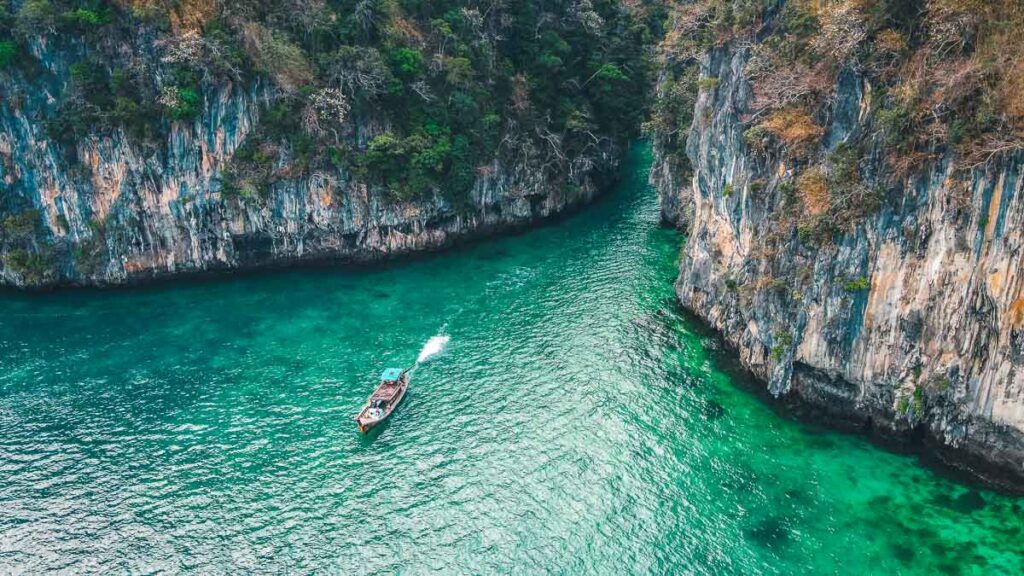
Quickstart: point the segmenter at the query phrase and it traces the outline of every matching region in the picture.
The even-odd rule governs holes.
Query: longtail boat
[[[384,370],[381,376],[381,383],[369,398],[366,404],[361,411],[355,418],[358,424],[359,431],[364,434],[372,428],[386,420],[393,412],[404,397],[408,387],[409,379],[408,370],[403,370],[396,368],[389,368]]]

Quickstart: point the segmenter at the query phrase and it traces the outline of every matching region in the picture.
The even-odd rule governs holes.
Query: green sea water
[[[0,297],[0,573],[62,571],[77,573],[260,573],[861,574],[1024,574],[1024,501],[950,482],[907,457],[880,450],[862,439],[787,420],[746,390],[727,356],[674,303],[672,288],[682,237],[658,226],[657,200],[645,183],[650,151],[639,145],[630,156],[624,181],[601,201],[570,218],[528,233],[378,269],[292,271],[122,291]],[[384,367],[412,364],[424,342],[442,330],[452,338],[444,353],[416,369],[408,396],[389,423],[363,437],[352,420]]]

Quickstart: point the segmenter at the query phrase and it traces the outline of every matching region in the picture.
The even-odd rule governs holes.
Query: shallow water
[[[140,572],[331,571],[342,573],[735,573],[1024,574],[1024,501],[954,484],[917,465],[914,459],[879,450],[863,440],[784,420],[737,384],[727,360],[675,307],[671,289],[681,237],[657,226],[657,202],[645,183],[649,152],[636,149],[623,183],[604,200],[557,225],[416,261],[361,272],[299,271],[128,291],[0,298],[0,571]],[[384,366],[405,367],[442,327],[451,338],[444,352],[417,368],[407,399],[386,426],[362,438],[352,420]]]

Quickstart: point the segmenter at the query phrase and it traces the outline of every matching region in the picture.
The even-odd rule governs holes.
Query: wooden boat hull
[[[367,404],[356,418],[359,431],[364,434],[368,433],[371,429],[384,422],[392,415],[404,398],[408,388],[408,377],[403,377],[400,388],[397,395],[392,399],[384,413],[378,418],[373,418],[365,415],[370,406],[369,401]]]

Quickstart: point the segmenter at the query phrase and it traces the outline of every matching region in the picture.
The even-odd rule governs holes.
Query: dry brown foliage
[[[816,124],[809,114],[801,108],[795,107],[790,107],[774,113],[759,124],[761,128],[769,132],[779,139],[786,146],[795,149],[801,149],[817,141],[824,132],[823,128]]]
[[[994,69],[995,85],[995,94],[1003,110],[1017,129],[1024,128],[1024,8],[1018,8],[1018,11],[1009,16],[1004,26],[988,36],[975,59],[984,62],[991,62]]]
[[[659,44],[659,57],[664,61],[682,61],[698,57],[702,50],[695,38],[701,27],[707,25],[714,16],[714,6],[709,2],[695,2],[690,4],[676,3],[671,15],[671,24],[663,39]]]
[[[971,168],[976,168],[1002,155],[1024,151],[1024,130],[1011,130],[1006,132],[986,134],[962,145],[960,151],[963,158],[964,167]]]
[[[119,0],[115,3],[132,13],[144,16],[152,14],[159,14],[166,15],[172,30],[176,35],[192,31],[201,30],[205,24],[215,17],[218,7],[218,0]]]
[[[816,167],[807,170],[797,178],[797,187],[800,198],[809,215],[813,217],[818,217],[828,212],[831,206],[831,202],[826,175],[820,167]]]
[[[961,133],[966,130],[971,141],[962,142],[959,147],[966,166],[976,166],[999,155],[1023,149],[1021,135],[1024,131],[1024,44],[1020,41],[1024,33],[1024,1],[996,2],[985,0],[928,0],[924,16],[927,43],[905,61],[899,72],[900,81],[890,92],[910,113],[917,148],[946,145],[951,135],[950,126],[956,123]],[[898,169],[911,169],[918,158],[905,154],[902,158],[890,159],[890,164]],[[881,45],[881,34],[875,44]]]
[[[891,29],[886,29],[877,34],[874,42],[876,50],[888,53],[899,54],[905,52],[908,46],[906,38],[900,33]]]
[[[848,0],[839,2],[834,2],[829,5],[827,10],[822,10],[819,5],[816,10],[821,24],[821,29],[812,42],[812,47],[820,54],[827,56],[836,62],[845,62],[850,58],[856,48],[867,36],[867,29],[865,16],[860,2],[856,0]]]
[[[1020,111],[1010,93],[1021,94],[1024,72],[1021,62],[1024,52],[1021,39],[1024,32],[1024,3],[1017,0],[999,2],[983,0],[928,0],[925,21],[928,31],[928,62],[935,71],[930,79],[943,83],[947,91],[950,85],[967,81],[979,83],[983,80],[995,80],[1000,94],[1009,106],[1005,111],[1015,116]],[[960,71],[972,70],[972,78],[952,77],[947,73],[951,66]],[[953,90],[954,96],[961,95],[965,89]]]
[[[301,87],[312,82],[314,75],[309,63],[303,51],[283,37],[278,36],[262,25],[254,22],[247,22],[242,27],[241,37],[244,49],[260,71],[268,74],[278,87],[287,93],[295,92]]]
[[[907,39],[900,33],[890,28],[877,33],[873,43],[872,55],[867,64],[868,69],[886,79],[891,80],[898,71],[900,65],[908,51]]]
[[[316,137],[322,137],[329,133],[333,133],[336,141],[350,110],[350,105],[342,89],[325,87],[318,90],[310,95],[302,111],[302,125],[307,134]]]
[[[528,81],[525,75],[519,74],[512,78],[512,109],[519,113],[523,113],[530,109],[529,87]]]
[[[997,93],[1003,109],[1016,125],[1021,126],[1024,122],[1024,58],[1018,57],[1009,66],[1008,73],[1002,76],[998,86]]]
[[[397,39],[403,40],[413,45],[421,48],[426,45],[425,36],[413,22],[403,16],[395,14],[391,20],[387,32],[390,37]]]
[[[897,152],[893,151],[887,158],[887,163],[894,178],[898,180],[907,178],[912,174],[919,172],[923,166],[935,160],[935,153],[916,151]]]
[[[981,64],[973,60],[951,62],[949,65],[937,68],[933,74],[933,78],[935,82],[935,93],[934,98],[939,101],[954,105],[960,101],[968,97],[981,88],[985,72]]]
[[[932,52],[941,58],[964,51],[975,38],[981,25],[985,20],[985,13],[989,7],[985,0],[928,0],[925,19],[928,32],[928,39]]]
[[[768,50],[762,47],[756,51],[747,66],[746,74],[753,86],[753,96],[751,107],[755,114],[762,111],[778,109],[814,100],[820,95],[829,91],[833,88],[835,80],[835,70],[826,62],[821,62],[812,69],[800,62],[780,64]]]

